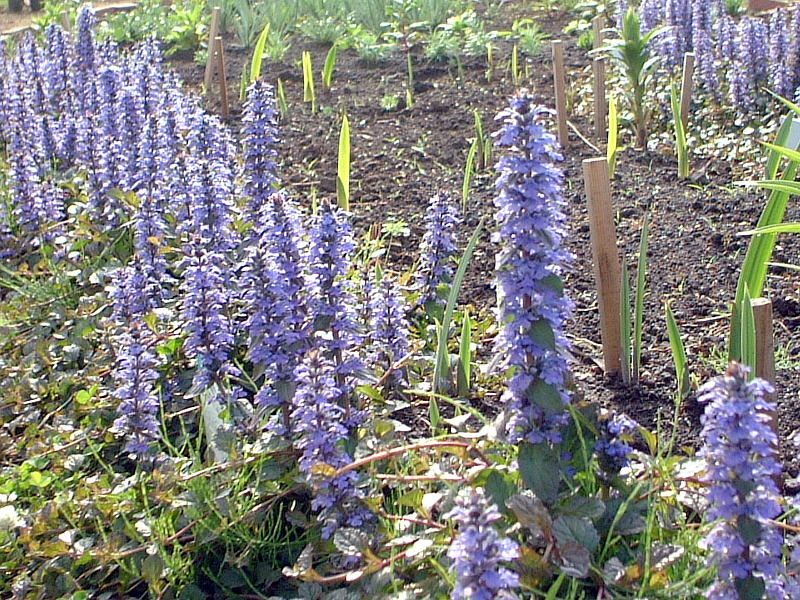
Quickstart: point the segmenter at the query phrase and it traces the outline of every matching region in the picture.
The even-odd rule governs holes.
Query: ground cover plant
[[[158,42],[123,49],[97,36],[91,11],[83,10],[73,37],[52,25],[40,45],[30,37],[1,52],[0,125],[4,147],[2,237],[0,551],[3,595],[8,597],[375,598],[790,598],[796,595],[791,484],[775,485],[781,465],[763,414],[773,409],[769,386],[721,359],[728,325],[715,315],[733,295],[746,239],[733,235],[755,224],[763,198],[745,190],[728,191],[732,176],[716,163],[689,187],[668,187],[653,171],[675,169],[672,153],[621,151],[615,182],[620,233],[628,257],[641,245],[639,219],[651,215],[641,370],[636,385],[604,380],[596,365],[598,333],[586,258],[579,151],[556,145],[543,60],[513,51],[514,41],[500,38],[494,59],[459,54],[450,66],[412,46],[383,67],[365,67],[356,52],[340,51],[330,84],[317,88],[315,111],[303,102],[302,51],[318,72],[329,50],[292,39],[292,63],[265,62],[262,80],[250,84],[241,113],[226,123],[211,114],[167,71]],[[669,298],[694,359],[689,365],[696,380],[712,379],[700,392],[676,389],[661,306]],[[777,337],[789,362],[796,306],[790,272],[778,270],[765,287],[785,302]],[[348,212],[339,206],[343,115],[353,139]],[[701,273],[652,259],[683,243]],[[793,370],[782,369],[777,380],[784,418],[797,387]],[[791,421],[781,421],[783,461],[792,472]],[[414,105],[383,107],[383,96],[408,92]],[[794,247],[788,237],[777,246],[775,261],[792,262]],[[465,187],[463,166],[472,145],[481,154]],[[531,17],[513,5],[498,32]],[[201,79],[192,63],[175,63],[191,82]],[[685,213],[703,208],[706,220],[689,221]],[[586,58],[576,50],[567,58],[573,66]],[[576,112],[574,122],[582,130],[589,117]],[[534,86],[534,92],[512,89],[517,81]]]

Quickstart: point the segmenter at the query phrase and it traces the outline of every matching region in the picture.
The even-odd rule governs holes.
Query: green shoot
[[[623,382],[627,384],[630,383],[631,363],[631,325],[630,302],[630,288],[628,272],[626,261],[623,260],[621,272],[620,317],[621,357],[621,367]]]
[[[678,400],[682,400],[689,392],[691,384],[687,365],[688,361],[684,346],[676,320],[669,304],[665,304],[667,327],[668,335],[676,371],[677,387],[677,394]]]
[[[673,119],[678,167],[678,178],[685,181],[689,176],[689,156],[688,152],[686,134],[680,112],[680,104],[678,87],[673,82],[670,92],[670,97]]]
[[[738,307],[737,313],[740,315],[741,321],[740,333],[741,363],[752,368],[747,379],[753,379],[756,365],[756,336],[754,315],[749,290],[745,288],[741,303]]]
[[[613,94],[609,94],[608,101],[609,102],[608,127],[607,162],[608,160],[610,178],[613,179],[615,171],[618,146],[618,119],[616,101]]]
[[[267,24],[262,31],[256,43],[251,62],[249,81],[251,83],[260,77],[262,68],[262,62],[266,44],[270,33],[270,23]]]
[[[473,175],[475,172],[475,160],[478,153],[478,139],[476,138],[471,145],[467,156],[462,187],[462,213],[465,213],[471,184]]]
[[[436,349],[432,389],[434,393],[441,393],[445,386],[445,376],[450,372],[450,356],[448,348],[448,341],[450,326],[456,302],[465,276],[466,270],[483,229],[483,220],[481,220],[471,238],[460,260],[451,285],[442,321],[437,330],[437,349]]]
[[[312,61],[310,52],[304,51],[302,55],[302,63],[304,86],[304,91],[303,98],[304,102],[310,102],[312,113],[316,113],[316,96]]]
[[[326,57],[321,75],[324,89],[330,90],[332,86],[333,76],[337,55],[337,45],[333,43]]]
[[[643,221],[639,249],[639,255],[637,265],[637,278],[634,303],[634,327],[633,344],[632,367],[632,379],[634,383],[638,383],[641,366],[642,342],[643,325],[644,303],[646,280],[649,225],[650,213],[646,211]]]
[[[472,335],[471,319],[467,308],[465,308],[462,317],[462,327],[459,348],[459,361],[457,377],[457,387],[459,396],[466,396],[469,392],[471,385],[471,367],[472,355],[471,351]]]
[[[285,119],[289,111],[289,107],[285,92],[282,81],[280,78],[277,81],[277,89],[278,103],[281,119]]]
[[[346,113],[343,113],[342,122],[339,140],[338,156],[337,179],[336,184],[338,205],[344,210],[349,211],[350,195],[351,144],[349,121]]]
[[[512,81],[515,88],[519,88],[521,77],[519,70],[518,59],[518,48],[515,44],[512,49],[511,62],[511,71]]]
[[[247,95],[247,90],[249,79],[249,75],[248,68],[246,64],[244,64],[240,81],[239,98],[241,103],[245,102]]]

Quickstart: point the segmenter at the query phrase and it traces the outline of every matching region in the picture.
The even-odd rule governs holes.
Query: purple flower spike
[[[260,208],[275,191],[278,181],[276,160],[279,155],[276,147],[280,140],[278,129],[278,118],[272,86],[258,79],[249,86],[247,100],[244,106],[243,124],[244,142],[244,170],[245,192],[248,199],[247,217],[254,222]]]
[[[787,579],[782,563],[782,537],[780,531],[770,522],[781,513],[776,480],[782,470],[776,456],[777,437],[769,424],[769,412],[775,411],[775,405],[763,397],[773,389],[764,380],[747,381],[748,368],[732,362],[726,374],[711,381],[702,388],[698,401],[708,403],[702,420],[703,428],[701,434],[704,444],[699,454],[707,463],[705,480],[709,485],[707,519],[716,522],[706,539],[706,545],[711,552],[710,562],[719,568],[717,578],[708,591],[709,600],[738,600],[740,585],[764,585],[768,600],[787,600],[799,597],[800,587]]]
[[[458,525],[458,533],[448,549],[447,556],[453,560],[453,568],[456,578],[456,583],[450,597],[454,600],[509,600],[516,597],[511,590],[519,587],[519,575],[500,564],[518,559],[520,554],[518,544],[509,538],[501,537],[493,525],[501,516],[496,506],[487,498],[482,488],[468,488],[460,493],[456,501],[456,505],[444,518],[454,519]]]
[[[319,517],[323,524],[322,537],[328,540],[339,527],[361,528],[375,519],[360,501],[364,496],[363,491],[357,486],[358,478],[356,471],[331,476],[325,472],[331,468],[338,469],[350,463],[351,459],[341,445],[355,431],[346,424],[346,410],[340,405],[344,392],[337,384],[334,364],[316,350],[311,350],[295,372],[298,388],[294,397],[291,418],[293,430],[298,435],[295,445],[302,453],[299,463],[301,471],[305,473],[315,493],[312,507],[320,513]]]
[[[456,205],[446,192],[442,191],[431,198],[425,218],[425,233],[422,238],[420,264],[416,276],[415,288],[420,292],[420,302],[423,306],[432,303],[442,305],[446,304],[446,298],[439,293],[439,285],[451,283],[454,272],[454,258],[458,251],[455,239],[455,229],[461,222]]]
[[[370,343],[372,350],[370,356],[370,361],[373,366],[380,366],[383,374],[390,371],[393,364],[404,357],[409,352],[409,325],[406,317],[407,307],[396,281],[385,273],[381,280],[375,284],[374,288],[368,298],[368,304],[370,319]],[[407,385],[403,371],[394,371],[391,375],[389,381],[396,385]]]
[[[161,404],[155,393],[155,384],[160,376],[156,370],[160,362],[150,349],[153,344],[153,336],[142,319],[150,309],[144,295],[147,282],[140,263],[136,259],[133,264],[116,272],[116,284],[111,295],[114,302],[114,320],[122,332],[114,337],[114,342],[117,358],[113,376],[117,387],[112,395],[120,401],[117,411],[117,417],[111,429],[112,433],[126,438],[125,451],[135,458],[140,458],[152,452],[155,444],[160,438],[158,416]]]
[[[523,90],[511,100],[511,106],[496,117],[503,123],[494,144],[509,149],[497,166],[499,174],[496,184],[499,192],[495,199],[497,228],[491,240],[499,246],[496,261],[497,293],[497,319],[500,330],[496,340],[496,350],[504,356],[504,364],[509,370],[508,388],[503,396],[508,418],[507,433],[510,443],[527,442],[559,441],[558,427],[565,421],[564,405],[569,401],[565,380],[569,372],[567,354],[569,345],[564,334],[564,325],[573,305],[564,295],[560,273],[572,257],[562,244],[565,233],[564,203],[560,193],[563,173],[554,163],[561,160],[555,137],[545,129],[543,122],[552,112],[534,104],[531,96]]]

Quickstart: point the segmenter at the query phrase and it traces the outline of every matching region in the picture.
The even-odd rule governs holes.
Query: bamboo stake
[[[603,58],[595,58],[593,61],[593,84],[594,106],[594,116],[595,132],[598,139],[604,139],[606,135],[606,116],[607,110],[605,92],[605,62]]]
[[[209,30],[208,54],[204,77],[204,82],[206,94],[210,94],[214,72],[215,41],[219,34],[219,25],[221,17],[221,10],[219,6],[212,9],[212,15]]]
[[[592,19],[593,37],[593,48],[595,49],[599,48],[603,45],[604,41],[604,19],[602,15],[597,15]]]
[[[682,76],[680,107],[680,118],[683,125],[684,131],[688,131],[688,118],[691,99],[693,91],[693,73],[695,62],[695,53],[684,53]]]
[[[604,371],[609,374],[621,371],[622,346],[620,316],[621,288],[621,270],[612,210],[609,167],[605,157],[584,160],[583,165],[590,224],[590,235],[597,293],[604,361]]]
[[[566,90],[565,75],[563,53],[563,42],[560,40],[554,40],[552,44],[553,66],[557,124],[558,141],[562,148],[566,148],[569,143],[569,138],[567,124],[566,95]]]
[[[773,316],[772,303],[769,299],[761,297],[751,300],[755,325],[756,359],[755,376],[769,382],[774,388],[776,381],[773,334]],[[770,425],[774,432],[778,435],[778,416],[776,411],[772,411],[766,414],[770,417]],[[764,395],[765,399],[771,402],[776,402],[778,396],[774,393]]]
[[[221,113],[223,117],[228,117],[230,113],[229,106],[227,88],[227,81],[222,37],[218,36],[215,39],[214,47],[218,62],[218,68],[220,92]]]

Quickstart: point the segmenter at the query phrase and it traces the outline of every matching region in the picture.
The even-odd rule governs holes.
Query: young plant
[[[340,207],[344,210],[349,212],[350,198],[350,180],[351,158],[351,142],[349,120],[346,113],[343,113],[339,140],[338,153],[337,180],[336,179],[337,200]]]
[[[476,149],[476,165],[478,170],[482,170],[488,167],[491,163],[492,147],[490,136],[485,133],[480,112],[476,109],[474,112],[474,122],[476,138],[475,137]]]
[[[678,168],[678,178],[685,181],[689,176],[689,156],[687,144],[686,134],[681,116],[680,104],[678,86],[672,83],[670,93],[670,99],[673,116],[673,120],[675,137]]]
[[[607,40],[602,50],[606,52],[619,64],[627,81],[628,88],[625,92],[633,113],[633,122],[637,146],[642,149],[646,148],[648,111],[645,101],[645,96],[655,73],[658,61],[658,56],[652,56],[648,46],[651,40],[662,32],[662,28],[654,28],[642,36],[640,21],[635,9],[630,7],[624,17],[620,39]]]
[[[269,22],[264,28],[259,36],[255,46],[251,61],[250,74],[249,80],[251,83],[259,78],[261,74],[262,64],[265,47],[269,38],[270,28]]]
[[[312,113],[316,113],[316,95],[312,60],[310,52],[304,51],[302,55],[302,64],[304,88],[304,102],[310,102]]]
[[[769,198],[757,224],[757,228],[748,248],[739,278],[732,310],[731,327],[728,355],[729,360],[742,360],[740,343],[741,337],[740,327],[741,319],[737,309],[741,306],[746,289],[752,299],[761,297],[766,279],[768,264],[773,252],[777,234],[782,231],[789,231],[790,225],[782,224],[790,194],[800,194],[800,185],[794,181],[800,162],[800,154],[797,150],[796,141],[793,148],[788,148],[791,133],[796,121],[791,115],[785,118],[776,136],[774,144],[765,144],[770,151],[765,169],[764,181],[743,182],[743,185],[760,187],[771,191]],[[797,115],[800,116],[800,106],[783,99],[779,99]],[[778,180],[778,171],[784,158],[788,160]]]
[[[622,353],[622,376],[625,383],[638,384],[641,365],[641,355],[644,303],[646,276],[649,223],[649,213],[645,213],[642,226],[639,249],[636,284],[634,292],[633,336],[631,332],[630,298],[631,294],[627,265],[623,260],[622,266],[621,301],[621,331]]]
[[[278,77],[277,84],[277,91],[278,105],[281,118],[283,119],[287,116],[289,111],[289,107],[282,80]]]
[[[517,45],[515,44],[512,49],[512,52],[510,65],[512,80],[513,84],[515,88],[519,87],[521,81],[522,75],[519,69],[519,61],[518,54],[519,54]]]
[[[675,317],[669,303],[665,303],[667,330],[671,349],[675,366],[677,385],[677,397],[679,401],[686,397],[691,388],[691,382],[688,369],[688,361],[685,349]]]
[[[613,180],[615,171],[618,148],[618,117],[615,96],[609,93],[608,102],[609,103],[608,124],[607,162],[608,162],[610,178]]]
[[[462,213],[466,213],[466,207],[469,195],[472,179],[476,171],[476,165],[475,167],[476,158],[479,154],[478,147],[479,145],[477,137],[472,143],[468,152],[465,166],[462,187]]]
[[[321,75],[324,89],[330,90],[332,86],[333,76],[337,55],[337,44],[334,43],[331,47],[326,57]]]
[[[442,320],[437,326],[437,344],[434,367],[433,384],[432,388],[434,393],[441,393],[455,388],[454,382],[446,379],[451,372],[451,358],[448,345],[451,324],[456,302],[472,255],[483,230],[483,219],[478,225],[469,241],[459,262],[448,296]]]

